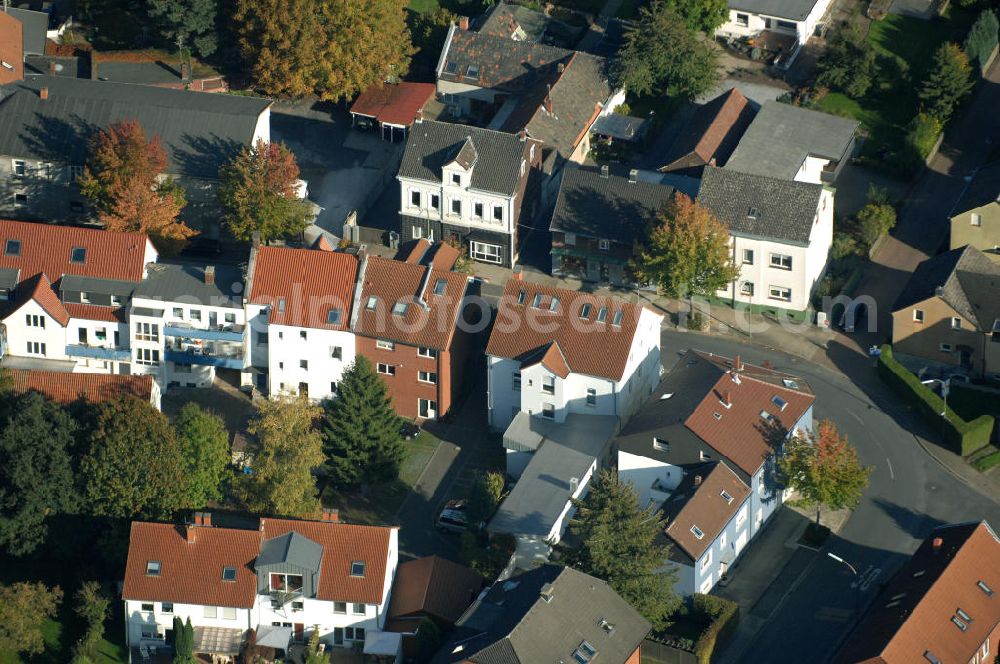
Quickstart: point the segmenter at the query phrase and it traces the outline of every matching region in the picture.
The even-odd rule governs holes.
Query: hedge
[[[952,450],[964,457],[972,454],[989,443],[995,419],[992,415],[982,415],[968,423],[949,407],[943,419],[941,415],[943,404],[942,399],[928,387],[922,384],[918,378],[894,359],[891,346],[887,344],[882,346],[878,364],[879,373],[883,380],[906,400],[913,404],[933,427],[942,427],[944,438]]]
[[[984,472],[997,465],[1000,464],[1000,450],[980,457],[971,463],[979,471]]]
[[[985,74],[985,69],[989,59],[998,44],[998,31],[1000,27],[996,13],[988,9],[982,12],[972,26],[964,43],[963,48],[970,60],[975,62],[981,74]]]
[[[715,596],[697,593],[693,594],[693,610],[712,621],[701,635],[694,646],[694,652],[700,664],[710,664],[713,653],[719,642],[724,642],[730,638],[735,630],[738,622],[738,604],[729,600]]]

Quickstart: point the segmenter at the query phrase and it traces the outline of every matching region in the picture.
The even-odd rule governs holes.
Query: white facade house
[[[175,616],[190,619],[195,631],[195,652],[213,655],[224,661],[233,661],[251,628],[261,637],[269,632],[274,646],[285,650],[290,643],[303,642],[316,630],[327,647],[347,648],[365,642],[382,631],[398,560],[398,529],[347,525],[325,516],[323,521],[297,521],[281,519],[262,519],[258,530],[213,526],[211,514],[196,512],[193,523],[179,528],[170,524],[133,522],[123,592],[129,648],[156,650],[165,648]]]
[[[616,416],[623,422],[635,411],[660,379],[660,329],[662,317],[648,309],[622,301],[532,284],[515,278],[507,282],[487,348],[489,424],[496,429],[505,429],[519,412],[561,423],[572,413]]]
[[[823,185],[783,180],[722,169],[707,167],[704,173],[698,197],[730,230],[733,263],[741,269],[736,282],[716,294],[737,304],[802,312],[809,308],[812,294],[825,273],[833,240],[833,191]]]
[[[831,4],[831,0],[729,0],[728,19],[715,31],[716,37],[729,38],[753,37],[765,31],[792,36],[796,39],[794,50],[790,58],[785,60],[785,66],[789,66],[803,44],[821,28],[824,17]]]

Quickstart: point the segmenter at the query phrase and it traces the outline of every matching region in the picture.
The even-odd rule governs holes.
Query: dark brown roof
[[[546,351],[554,341],[571,372],[617,380],[622,380],[643,307],[613,298],[530,283],[515,277],[508,280],[499,304],[497,317],[486,350],[486,355],[531,362],[537,353]],[[606,322],[596,322],[601,309],[606,309]],[[591,306],[586,318],[580,316],[584,303]],[[560,301],[555,311],[549,310],[554,297]],[[614,325],[617,311],[621,313],[620,325]],[[532,306],[539,295],[539,307]]]
[[[696,562],[712,544],[749,495],[750,489],[723,461],[717,461],[689,471],[663,507],[667,522],[666,534]],[[696,526],[703,535],[699,539],[692,530]],[[722,495],[724,491],[730,498]]]
[[[706,165],[714,159],[717,166],[723,166],[736,147],[740,138],[754,117],[755,111],[745,96],[735,87],[696,110],[694,116],[676,138],[664,160],[665,165],[660,170],[664,172]]]
[[[400,564],[396,572],[391,601],[387,616],[390,621],[405,617],[430,616],[453,625],[471,604],[484,585],[484,578],[472,569],[436,556],[429,556]]]
[[[149,375],[127,375],[84,373],[73,373],[37,370],[8,369],[13,382],[13,390],[18,393],[37,391],[60,403],[70,403],[81,397],[91,402],[101,402],[127,395],[132,395],[147,401],[152,399],[153,376]]]
[[[445,55],[439,77],[443,80],[459,82],[483,88],[490,88],[515,93],[522,93],[532,89],[546,78],[561,60],[564,64],[572,56],[573,51],[537,43],[513,40],[490,34],[467,31],[455,28],[451,40],[445,44]],[[468,75],[471,66],[474,76]]]
[[[982,644],[1000,622],[1000,539],[985,521],[939,527],[924,541],[911,558],[893,577],[879,594],[834,661],[839,663],[858,662],[882,662],[888,664],[936,661],[944,663],[972,661]]]

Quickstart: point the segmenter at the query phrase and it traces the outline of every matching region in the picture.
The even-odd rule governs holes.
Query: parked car
[[[466,502],[463,500],[453,500],[447,502],[441,512],[436,521],[436,527],[445,532],[461,533],[466,531],[468,527],[468,522],[466,514]]]

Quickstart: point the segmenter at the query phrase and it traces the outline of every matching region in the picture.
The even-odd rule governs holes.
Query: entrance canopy
[[[207,627],[194,627],[193,651],[197,653],[223,655],[238,655],[243,641],[244,631],[237,628]]]

